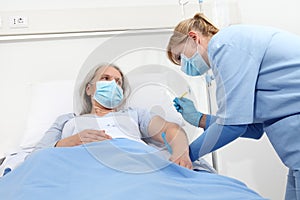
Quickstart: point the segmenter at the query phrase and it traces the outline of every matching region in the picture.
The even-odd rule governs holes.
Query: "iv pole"
[[[208,113],[211,114],[212,114],[211,94],[210,93],[211,81],[213,80],[213,76],[212,76],[207,73],[206,74],[205,78],[206,80],[206,89],[207,97]],[[186,19],[185,10],[185,5],[189,3],[189,0],[178,0],[179,4],[181,7],[182,15],[183,19]],[[218,167],[217,152],[215,151],[213,152],[212,153],[212,164],[214,169],[218,172]],[[199,12],[202,13],[203,13],[202,4],[203,4],[203,0],[198,0],[199,6]]]

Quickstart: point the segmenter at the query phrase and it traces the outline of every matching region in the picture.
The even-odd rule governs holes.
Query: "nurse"
[[[300,37],[275,28],[249,25],[235,25],[219,30],[202,14],[197,14],[192,18],[184,20],[177,25],[169,41],[167,49],[168,58],[174,63],[181,66],[181,70],[189,76],[201,76],[211,67],[217,85],[216,94],[218,109],[216,116],[206,115],[196,110],[192,101],[185,98],[174,98],[174,107],[181,113],[184,119],[194,126],[204,128],[205,132],[190,145],[190,158],[194,160],[223,146],[240,137],[259,139],[265,132],[281,160],[289,169],[288,180],[285,199],[300,199]]]

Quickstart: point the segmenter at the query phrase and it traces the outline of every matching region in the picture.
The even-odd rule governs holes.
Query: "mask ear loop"
[[[184,53],[186,49],[187,43],[188,43],[189,35],[186,39],[186,42],[185,40],[183,51],[182,50],[181,54],[186,55]]]
[[[194,41],[196,45],[196,52],[193,54],[197,53],[201,55],[199,56],[203,56],[199,53],[199,47],[201,43],[201,41],[199,45],[195,39]]]
[[[188,40],[190,39],[190,36],[188,36],[185,43],[183,50],[181,54],[182,54],[187,58],[188,58],[184,53],[187,47]],[[199,54],[198,50],[198,46],[199,46],[196,41],[194,41],[196,45],[196,50],[190,58],[191,58],[198,52]]]

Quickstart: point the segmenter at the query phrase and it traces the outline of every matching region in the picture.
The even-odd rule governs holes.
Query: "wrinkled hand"
[[[103,140],[112,139],[112,137],[106,134],[105,131],[106,130],[95,130],[87,129],[69,137],[63,139],[57,142],[56,146],[59,147],[66,147],[75,146],[92,142],[103,141]]]
[[[189,153],[185,152],[185,153],[179,156],[175,154],[171,154],[173,155],[170,157],[170,161],[171,161],[181,166],[189,169],[193,169],[193,166],[189,156]]]
[[[175,109],[181,114],[184,119],[192,125],[197,127],[199,126],[199,122],[203,114],[202,113],[197,111],[194,105],[193,101],[189,100],[191,99],[183,98],[179,98],[177,97],[173,100]]]

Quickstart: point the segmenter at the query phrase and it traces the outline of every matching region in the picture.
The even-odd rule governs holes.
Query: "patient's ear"
[[[87,84],[85,91],[88,96],[91,96],[92,94],[92,86],[89,82],[89,84]]]

